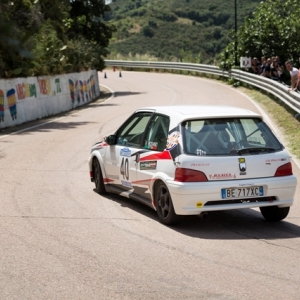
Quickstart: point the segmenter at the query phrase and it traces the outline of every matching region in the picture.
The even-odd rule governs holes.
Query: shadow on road
[[[207,218],[204,219],[197,216],[188,216],[184,218],[183,222],[175,226],[169,227],[173,230],[185,235],[195,238],[213,240],[238,240],[261,239],[267,240],[282,239],[292,239],[300,237],[300,228],[298,225],[288,222],[289,218],[280,222],[269,222],[265,221],[260,212],[253,209],[242,209],[238,210],[234,210],[209,212]],[[154,221],[158,221],[156,212],[146,205],[124,197],[112,194],[108,194],[103,196],[110,200],[118,203],[123,207],[129,208],[141,214]]]
[[[85,124],[93,123],[97,124],[99,123],[91,122],[72,122],[62,123],[58,121],[53,121],[51,122],[38,125],[40,123],[36,123],[32,124],[32,127],[26,127],[23,132],[22,130],[23,128],[21,127],[16,128],[16,133],[13,134],[17,135],[28,135],[32,133],[33,132],[49,132],[55,130],[65,130],[77,128],[77,127],[87,125]],[[2,134],[3,135],[15,132],[13,131],[8,131]],[[2,142],[1,139],[0,142]]]
[[[59,119],[67,116],[72,117],[77,117],[77,113],[88,108],[92,108],[98,106],[119,106],[119,104],[109,103],[102,102],[108,99],[111,95],[110,93],[106,93],[101,95],[95,99],[90,102],[86,103],[71,110],[67,111],[57,114],[49,116],[44,118],[31,121],[18,125],[1,129],[0,130],[0,137],[5,135],[12,134],[28,134],[34,131],[46,132],[52,129],[72,129],[92,122],[78,122],[60,123]]]
[[[147,94],[144,92],[137,92],[126,91],[122,92],[115,92],[114,95],[115,97],[128,96],[138,95],[143,94]]]

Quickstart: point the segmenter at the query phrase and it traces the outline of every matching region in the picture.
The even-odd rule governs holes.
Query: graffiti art
[[[0,92],[0,122],[4,122],[4,93],[1,89]]]
[[[13,120],[17,119],[17,111],[16,98],[16,94],[15,89],[9,89],[11,90],[7,91],[7,96],[9,108],[12,119]]]

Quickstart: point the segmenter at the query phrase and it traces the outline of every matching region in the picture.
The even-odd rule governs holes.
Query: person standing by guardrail
[[[287,92],[289,92],[293,90],[297,90],[298,82],[298,78],[299,70],[297,68],[293,67],[293,65],[292,61],[287,61],[285,64],[287,69],[290,73],[291,79],[291,85]]]
[[[278,61],[275,59],[273,62],[271,69],[271,79],[278,81],[279,81],[282,71],[279,65],[278,66]]]
[[[267,78],[271,78],[271,66],[272,62],[271,58],[268,58],[265,65],[264,72],[260,75],[265,77]]]
[[[257,58],[255,56],[252,61],[252,69],[253,73],[258,75],[260,70],[260,65]]]
[[[261,58],[261,62],[260,67],[259,75],[264,76],[265,69],[266,63],[266,59],[263,55]]]
[[[299,64],[298,77],[298,82],[297,87],[300,92],[300,56],[299,58]]]

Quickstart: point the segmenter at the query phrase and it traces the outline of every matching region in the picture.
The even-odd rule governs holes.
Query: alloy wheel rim
[[[164,187],[161,187],[159,190],[159,195],[158,204],[161,214],[163,218],[167,218],[169,214],[170,206],[170,198],[168,190]]]

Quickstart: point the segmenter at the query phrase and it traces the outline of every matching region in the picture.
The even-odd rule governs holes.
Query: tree
[[[254,12],[252,18],[247,18],[244,25],[239,28],[237,36],[238,46],[238,57],[244,56],[255,57],[259,57],[263,55],[268,57],[278,55],[281,59],[284,62],[291,59],[295,60],[299,57],[300,51],[299,40],[300,24],[299,20],[300,12],[300,0],[266,0],[260,3]],[[220,67],[229,68],[234,64],[234,42],[231,42],[221,54],[221,62]],[[234,32],[230,33],[234,36]]]
[[[104,67],[103,57],[107,52],[106,48],[113,32],[115,27],[104,23],[103,19],[104,13],[110,10],[109,6],[105,5],[103,0],[9,0],[1,0],[0,5],[0,11],[1,15],[0,24],[0,77],[7,78],[14,77],[48,75],[70,72],[77,72],[93,68],[101,71]]]
[[[112,36],[112,33],[116,30],[114,26],[103,22],[103,20],[105,13],[110,11],[110,7],[105,4],[104,0],[70,0],[71,7],[70,14],[71,21],[71,25],[68,31],[68,36],[72,39],[79,35],[90,41],[92,41],[104,48],[108,47],[109,40]]]

